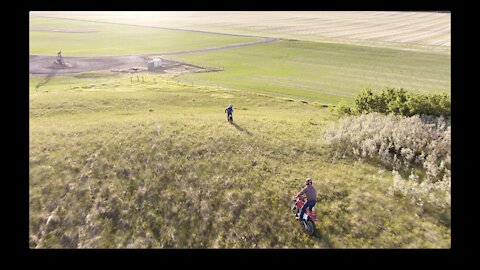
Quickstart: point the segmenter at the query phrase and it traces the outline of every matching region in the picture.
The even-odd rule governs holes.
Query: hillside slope
[[[387,190],[393,180],[392,174],[376,165],[358,161],[331,159],[323,146],[322,133],[327,125],[340,117],[320,104],[214,87],[180,84],[166,76],[145,75],[145,83],[131,83],[129,75],[88,73],[75,76],[56,76],[40,88],[34,87],[42,82],[42,77],[30,76],[30,177],[29,182],[30,248],[84,247],[105,248],[154,248],[167,247],[190,248],[339,248],[450,247],[450,212],[421,207],[402,197],[388,195]],[[309,237],[302,232],[289,209],[290,199],[301,188],[305,177],[312,177],[320,198],[315,209],[320,219],[315,237]],[[229,103],[233,103],[235,125],[228,125],[223,110]]]

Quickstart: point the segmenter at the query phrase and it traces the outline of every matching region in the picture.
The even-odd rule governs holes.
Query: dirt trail
[[[230,34],[195,30],[181,29],[162,27],[117,23],[65,18],[58,18],[61,19],[110,24],[155,28],[178,31],[183,31],[221,35],[257,38],[263,39],[258,41],[235,44],[201,49],[172,52],[164,52],[133,55],[106,56],[90,57],[63,57],[64,61],[72,66],[64,69],[56,69],[56,73],[60,74],[65,73],[75,73],[99,70],[122,69],[127,69],[133,67],[145,67],[147,62],[146,57],[151,56],[176,55],[215,51],[256,45],[274,42],[278,40],[277,38],[234,34]],[[51,74],[55,68],[53,64],[57,57],[51,56],[30,55],[29,62],[29,70],[30,74]],[[52,17],[44,16],[43,17],[51,18]]]

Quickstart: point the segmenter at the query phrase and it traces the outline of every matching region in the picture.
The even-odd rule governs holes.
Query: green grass
[[[184,29],[191,29],[224,33],[264,36],[327,43],[337,43],[391,48],[429,52],[434,51],[445,54],[450,54],[450,46],[444,46],[432,45],[439,41],[450,42],[450,31],[444,32],[450,26],[450,15],[435,13],[391,12],[337,12],[293,11],[281,12],[277,11],[269,12],[229,12],[207,11],[197,12],[193,11],[175,12],[143,12],[37,12],[36,14],[52,17],[79,19],[108,22],[119,22],[138,25],[172,27]]]
[[[322,145],[322,130],[339,116],[330,109],[315,103],[304,103],[299,99],[291,99],[225,88],[177,83],[172,77],[144,74],[145,83],[131,83],[128,74],[89,73],[76,76],[56,76],[39,88],[35,87],[45,79],[39,76],[30,76],[30,144],[29,211],[30,247],[95,247],[99,248],[148,247],[210,248],[215,247],[240,248],[372,248],[425,247],[450,248],[450,210],[427,209],[419,207],[406,198],[388,196],[386,192],[393,180],[392,175],[373,164],[348,160],[332,160]],[[315,208],[321,221],[317,223],[318,234],[311,238],[302,232],[289,209],[290,199],[301,187],[305,177],[312,177],[321,199]],[[223,109],[230,103],[234,104],[236,126],[228,125]]]
[[[231,36],[189,32],[158,29],[152,28],[109,24],[107,23],[98,23],[51,18],[39,17],[32,15],[30,17],[30,28],[34,27],[29,33],[30,54],[39,55],[50,55],[55,56],[60,49],[64,56],[98,56],[171,52],[207,48],[242,43],[256,41],[260,39],[252,38]],[[43,27],[49,29],[68,30],[94,30],[98,32],[74,33],[38,31],[38,27]]]
[[[352,102],[354,98],[364,87],[369,87],[376,91],[388,86],[421,93],[433,93],[450,92],[450,64],[451,60],[449,55],[367,47],[361,46],[294,41],[282,41],[275,43],[258,45],[251,47],[237,48],[223,51],[171,56],[167,58],[207,66],[223,67],[225,71],[206,73],[188,74],[180,76],[180,80],[187,83],[216,85],[244,90],[249,90],[291,97],[304,98],[310,101],[317,101],[336,105],[339,101]]]
[[[422,93],[432,93],[451,92],[451,57],[447,54],[443,54],[376,48],[372,47],[301,41],[280,41],[280,42],[226,50],[222,51],[169,56],[167,58],[205,66],[223,67],[225,71],[182,75],[179,78],[182,82],[231,88],[304,99],[311,102],[315,101],[328,104],[337,104],[341,102],[351,103],[363,88],[370,87],[376,92],[385,87],[404,88],[410,91]],[[67,29],[95,29],[99,31],[94,33],[59,33],[30,31],[30,53],[54,55],[61,49],[65,56],[84,56],[168,52],[212,47],[255,40],[250,38],[215,35],[140,27],[107,24],[31,16],[31,25]]]
[[[140,73],[144,80],[131,82],[129,74],[106,72],[88,72],[75,75],[49,76],[30,75],[29,100],[29,224],[30,248],[85,248],[159,248],[164,247],[199,248],[447,248],[451,246],[450,210],[421,207],[405,197],[387,195],[393,176],[378,164],[348,159],[333,159],[323,143],[322,135],[326,126],[340,118],[332,106],[324,107],[342,101],[351,102],[364,86],[377,90],[387,86],[425,93],[450,92],[450,55],[434,54],[346,45],[282,41],[258,46],[170,57],[198,65],[223,67],[224,71],[175,76]],[[148,53],[196,49],[250,41],[244,38],[35,17],[31,15],[31,25],[65,29],[97,29],[92,33],[66,33],[30,32],[30,53],[54,55],[60,49],[65,56],[83,56]],[[316,236],[309,237],[302,232],[289,209],[290,199],[300,190],[305,177],[312,177],[320,199],[315,209],[320,219]],[[224,110],[227,104],[234,104],[235,126],[227,124]]]

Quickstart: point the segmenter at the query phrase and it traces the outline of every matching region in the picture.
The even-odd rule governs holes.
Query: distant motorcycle
[[[318,219],[314,211],[313,210],[311,211],[307,208],[304,214],[300,219],[304,228],[304,230],[308,235],[312,235],[315,233],[316,227],[315,229],[315,224],[314,222],[318,221]],[[290,208],[292,212],[296,215],[298,215],[305,202],[302,198],[298,198],[294,200],[292,200]]]
[[[228,114],[228,121],[231,125],[233,122],[233,118],[232,114]]]

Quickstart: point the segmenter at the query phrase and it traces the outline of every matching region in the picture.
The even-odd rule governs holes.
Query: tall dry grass
[[[332,149],[331,155],[343,158],[347,157],[372,161],[381,164],[392,171],[395,180],[389,190],[390,194],[400,193],[408,196],[420,204],[426,202],[441,207],[450,207],[451,167],[451,125],[450,120],[443,117],[421,116],[416,115],[411,117],[396,115],[385,115],[377,113],[371,113],[358,116],[348,116],[327,127],[324,136],[326,145]]]

